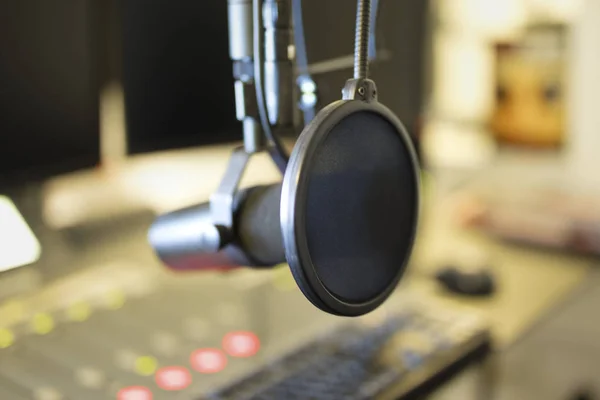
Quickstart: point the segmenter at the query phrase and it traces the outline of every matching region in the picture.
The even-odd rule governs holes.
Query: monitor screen
[[[72,170],[96,165],[99,160],[99,129],[98,80],[95,54],[96,42],[93,0],[7,0],[0,2],[0,187],[22,184]]]
[[[122,4],[123,78],[129,153],[138,153],[241,140],[241,126],[235,117],[235,104],[233,84],[232,65],[229,56],[227,0],[124,0]]]

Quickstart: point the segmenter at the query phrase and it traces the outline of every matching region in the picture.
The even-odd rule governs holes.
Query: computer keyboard
[[[402,310],[379,325],[366,327],[359,324],[347,324],[302,348],[286,356],[277,362],[222,391],[212,394],[209,398],[213,400],[317,399],[324,400],[331,399],[366,400],[380,397],[403,398],[419,392],[428,382],[432,383],[447,369],[469,359],[483,359],[490,349],[490,337],[485,327],[474,320],[459,318],[451,322],[446,318],[443,322],[416,309]]]

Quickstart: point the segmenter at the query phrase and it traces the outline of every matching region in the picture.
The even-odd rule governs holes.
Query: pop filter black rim
[[[356,100],[341,100],[326,106],[304,130],[297,142],[291,155],[283,181],[281,199],[281,227],[287,260],[294,278],[304,295],[317,307],[332,314],[347,316],[359,316],[374,310],[386,300],[394,290],[405,271],[415,238],[419,211],[419,178],[417,158],[409,136],[400,120],[386,107],[377,102],[367,102]],[[331,293],[320,279],[311,258],[307,243],[305,222],[306,216],[306,202],[309,176],[307,165],[311,164],[316,151],[325,140],[334,127],[346,117],[358,112],[369,112],[374,113],[387,120],[395,128],[403,144],[414,173],[414,188],[407,188],[407,192],[414,197],[415,212],[411,222],[411,232],[405,258],[397,273],[386,288],[376,296],[365,302],[353,303],[343,300]]]

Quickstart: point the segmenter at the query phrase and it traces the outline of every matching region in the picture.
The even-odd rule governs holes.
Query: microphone
[[[159,217],[150,230],[149,240],[164,263],[176,270],[226,269],[241,266],[268,267],[287,261],[296,282],[306,298],[322,311],[341,316],[358,316],[372,311],[384,302],[394,290],[405,271],[413,246],[419,212],[419,178],[417,160],[409,135],[395,115],[377,100],[375,85],[371,80],[350,80],[344,89],[345,98],[324,108],[302,132],[293,150],[281,185],[257,187],[233,193],[243,170],[243,153],[234,153],[224,180],[209,204],[200,205]]]
[[[238,186],[250,156],[246,150],[239,148],[233,153],[221,184],[209,202],[159,217],[150,229],[149,240],[163,262],[175,270],[227,269],[242,266],[267,267],[287,261],[294,278],[305,297],[321,310],[338,316],[359,316],[374,310],[391,295],[404,273],[413,247],[419,213],[419,168],[410,137],[394,113],[378,101],[377,86],[368,77],[368,51],[371,1],[358,0],[354,78],[345,82],[342,99],[323,108],[303,130],[296,143],[285,169],[283,181],[280,185],[261,186],[239,191]],[[283,5],[284,1],[266,1],[267,8],[276,4]],[[272,111],[282,119],[286,114]],[[271,33],[275,26],[271,14]],[[277,78],[268,86],[276,85]]]
[[[176,271],[197,270],[219,270],[235,268],[240,266],[269,267],[286,262],[280,223],[279,206],[281,194],[281,184],[259,186],[243,190],[237,193],[234,198],[233,213],[235,229],[230,231],[226,227],[214,224],[209,203],[200,204],[160,216],[156,220],[150,228],[148,238],[157,255],[165,265]]]

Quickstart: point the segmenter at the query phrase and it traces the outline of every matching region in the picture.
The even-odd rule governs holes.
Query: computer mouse
[[[592,390],[588,388],[582,388],[584,389],[580,389],[571,397],[569,398],[572,400],[593,400],[598,398]]]
[[[489,268],[481,268],[473,270],[468,270],[450,266],[440,269],[436,274],[436,280],[449,291],[453,293],[466,296],[481,297],[491,296],[496,292],[496,280],[494,275]]]

